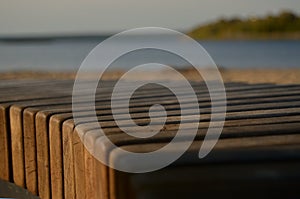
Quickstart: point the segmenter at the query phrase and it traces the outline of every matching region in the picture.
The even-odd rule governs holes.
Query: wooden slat
[[[85,162],[83,161],[84,159],[84,150],[85,152],[84,146],[77,133],[74,132],[74,125],[73,127],[73,150],[74,154],[77,154],[74,156],[75,172],[75,180],[76,194],[77,198],[86,198],[86,192],[85,194],[86,187],[85,189],[86,185],[85,179]],[[70,121],[70,123],[74,124],[73,121]]]
[[[51,197],[50,173],[49,142],[49,131],[47,122],[48,122],[49,117],[41,112],[36,113],[36,130],[37,152],[37,158],[38,180],[38,184],[39,196],[44,199],[50,199]]]
[[[49,132],[50,164],[51,186],[52,194],[52,198],[62,199],[64,196],[63,175],[63,162],[62,151],[63,153],[62,144],[62,135],[60,127],[61,120],[57,117],[51,117],[49,122],[50,124],[49,128]]]
[[[29,192],[30,191],[33,195],[38,195],[37,176],[37,163],[36,150],[37,150],[36,146],[36,142],[35,121],[35,114],[38,110],[30,110],[26,109],[28,110],[24,110],[23,115],[24,120],[23,124],[24,132],[23,131],[24,137],[24,158],[25,172],[26,186]],[[29,120],[33,121],[31,122],[25,122]]]
[[[12,160],[13,170],[13,179],[15,184],[21,187],[25,188],[25,177],[24,158],[23,141],[23,137],[22,128],[23,124],[21,118],[21,113],[22,115],[20,108],[18,107],[13,106],[10,110],[10,115],[11,121],[10,119],[11,139]]]
[[[63,148],[63,159],[64,187],[64,198],[76,199],[76,196],[75,173],[75,166],[74,156],[79,154],[74,154],[73,147],[73,131],[74,127],[73,123],[67,122],[67,120],[63,126],[62,135],[63,144],[62,142]]]
[[[7,181],[10,181],[12,177],[11,174],[12,174],[12,170],[11,165],[12,167],[10,156],[11,158],[11,142],[9,133],[8,114],[8,107],[6,106],[7,107],[0,106],[0,179]]]

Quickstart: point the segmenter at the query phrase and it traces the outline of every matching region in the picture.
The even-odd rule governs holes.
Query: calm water
[[[60,39],[47,42],[0,42],[0,71],[31,70],[48,71],[46,70],[57,71],[65,71],[78,69],[82,61],[85,57],[101,40],[91,39],[79,39],[75,40],[67,39]],[[225,67],[237,67],[241,68],[258,67],[300,67],[300,41],[199,41],[212,57],[216,64]],[[131,65],[140,63],[138,60],[145,62],[153,60],[153,58],[157,61],[162,60],[165,64],[184,65],[184,62],[180,62],[179,58],[155,51],[157,52],[141,52],[123,59],[115,64],[122,67],[126,67]],[[112,50],[121,46],[119,45],[128,45],[128,42],[140,42],[131,38],[130,40],[121,42],[114,43]],[[159,42],[165,42],[162,38]]]

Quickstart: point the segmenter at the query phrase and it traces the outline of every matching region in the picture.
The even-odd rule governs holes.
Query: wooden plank
[[[9,128],[8,113],[8,107],[10,106],[0,106],[0,179],[7,181],[10,181],[12,177],[11,175],[12,173],[11,154],[11,142],[9,132],[10,132],[8,128]]]
[[[97,190],[98,188],[96,183],[97,181],[95,174],[95,160],[94,158],[86,148],[84,146],[84,155],[85,173],[85,192],[86,198],[96,199],[100,197],[97,196]]]
[[[23,124],[24,134],[24,144],[25,172],[26,186],[28,191],[35,195],[38,195],[37,176],[37,160],[36,153],[37,147],[36,149],[35,119],[35,115],[37,111],[38,110],[29,109],[25,109],[23,113],[24,120]],[[28,122],[28,120],[30,120],[33,122]]]
[[[104,199],[109,197],[108,188],[108,180],[109,180],[105,174],[107,173],[107,167],[100,162],[93,156],[93,161],[94,159],[92,166],[90,165],[88,161],[86,161],[85,166],[85,170],[88,171],[93,171],[92,175],[90,175],[89,179],[85,180],[92,184],[92,186],[85,191],[90,193],[90,197]],[[79,135],[80,138],[85,140],[86,146],[85,144],[86,149],[85,151],[91,158],[91,153],[95,154],[94,151],[95,147],[92,147],[95,145],[94,143],[97,139],[99,137],[98,132],[89,133],[88,136],[84,135],[80,133],[75,129],[75,134]]]
[[[74,125],[67,121],[63,123],[62,134],[63,144],[62,142],[63,148],[63,159],[64,187],[64,198],[76,199],[76,195],[75,174],[75,165],[74,156],[78,154],[73,154],[73,133]]]
[[[82,136],[82,134],[78,134],[82,141],[83,140],[84,140],[85,146],[85,160],[86,180],[86,185],[87,183],[86,189],[86,193],[90,194],[89,195],[89,198],[96,198],[94,199],[102,198],[106,198],[107,194],[106,187],[107,181],[102,179],[101,173],[98,173],[98,167],[101,163],[92,155],[90,154],[95,154],[94,152],[94,148],[89,148],[88,146],[94,145],[92,144],[85,144],[91,142],[93,143],[99,135],[96,133],[94,134],[90,134],[90,137]],[[77,133],[79,132],[74,131]]]
[[[50,168],[51,182],[51,186],[52,198],[61,199],[63,199],[64,195],[63,176],[63,162],[62,151],[63,153],[62,144],[62,137],[61,130],[60,125],[61,127],[61,122],[60,118],[56,116],[52,116],[50,119],[49,124],[49,138],[50,160]]]
[[[86,188],[85,181],[85,173],[86,169],[85,169],[84,154],[84,146],[77,133],[75,132],[74,127],[75,127],[73,121],[69,121],[73,124],[73,153],[77,155],[74,156],[75,174],[75,179],[76,195],[78,199],[81,198],[86,198],[86,194],[85,192]]]
[[[38,184],[39,196],[44,199],[50,199],[51,197],[51,193],[50,174],[50,164],[49,143],[49,135],[48,122],[49,118],[48,115],[41,113],[43,112],[38,112],[36,115],[36,134],[37,158],[38,180]]]
[[[23,124],[21,118],[21,113],[22,115],[20,108],[13,105],[10,109],[10,115],[11,121],[10,119],[11,139],[12,160],[13,172],[13,179],[15,184],[21,187],[25,188],[25,177],[24,158],[23,137],[22,128]]]

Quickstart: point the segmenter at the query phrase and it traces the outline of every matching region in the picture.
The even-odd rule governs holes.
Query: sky
[[[151,26],[155,26],[174,29],[181,31],[187,31],[197,26],[217,19],[221,17],[231,17],[262,16],[271,13],[275,14],[282,10],[290,10],[300,14],[300,0],[146,0],[49,0],[0,0],[0,36],[37,35],[96,34],[100,34],[113,33],[132,28]]]

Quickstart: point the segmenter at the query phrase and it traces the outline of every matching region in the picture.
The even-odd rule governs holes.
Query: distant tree
[[[253,17],[243,20],[239,18],[235,17],[230,19],[222,18],[210,24],[205,25],[197,28],[191,31],[189,35],[195,38],[202,39],[221,39],[250,38],[287,38],[291,35],[300,39],[300,17],[293,13],[289,11],[282,11],[279,15],[275,16],[270,14],[263,18],[253,18]]]
[[[288,11],[284,11],[282,12],[281,12],[278,18],[279,18],[279,20],[287,21],[287,22],[296,20],[298,18],[297,15],[296,15],[293,13]]]

